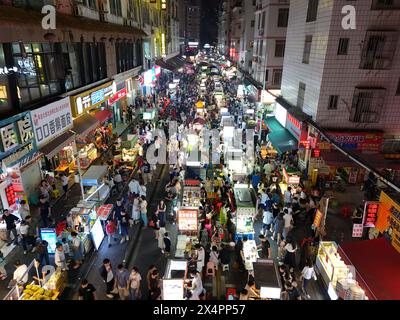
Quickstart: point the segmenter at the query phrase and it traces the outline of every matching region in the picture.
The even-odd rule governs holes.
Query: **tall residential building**
[[[229,27],[230,29],[229,58],[238,64],[240,60],[241,46],[242,37],[244,26],[244,15],[243,4],[241,0],[236,0],[231,2],[230,11],[231,18]]]
[[[256,0],[256,6],[254,28],[253,61],[251,73],[253,78],[263,85],[267,89],[279,89],[281,85],[283,65],[284,59],[289,12],[289,0]]]
[[[230,26],[231,22],[231,4],[232,0],[223,0],[219,9],[218,33],[218,51],[224,55],[229,56],[230,40],[231,34],[231,30]]]
[[[240,49],[239,60],[241,68],[248,72],[250,71],[252,67],[254,35],[255,19],[254,11],[255,13],[256,0],[243,0],[242,3],[242,34],[240,42]]]
[[[186,0],[186,6],[185,39],[185,43],[192,42],[200,42],[200,36],[201,4],[201,0]]]
[[[322,127],[339,129],[343,131],[356,130],[384,130],[385,137],[396,140],[400,135],[400,43],[399,39],[400,23],[400,2],[375,0],[353,1],[338,0],[334,1],[308,0],[310,1],[291,1],[282,82],[282,95],[285,100],[308,114]],[[355,8],[356,30],[347,29],[342,26],[342,8],[348,4]]]

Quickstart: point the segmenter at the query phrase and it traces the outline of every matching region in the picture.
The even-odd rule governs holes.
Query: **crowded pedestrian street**
[[[122,128],[111,135],[106,123],[93,131],[100,154],[89,164],[80,163],[77,176],[61,174],[56,178],[49,174],[41,181],[37,205],[19,202],[18,218],[5,212],[3,217],[14,240],[6,244],[7,256],[2,258],[0,293],[6,300],[86,300],[90,299],[111,300],[323,300],[340,298],[346,288],[338,288],[346,285],[363,297],[367,296],[364,281],[352,283],[350,278],[334,273],[335,288],[326,285],[328,262],[333,256],[347,258],[340,245],[353,242],[357,210],[367,200],[375,200],[366,179],[362,186],[348,184],[345,191],[337,187],[331,188],[322,175],[306,173],[299,168],[299,149],[285,147],[271,137],[280,129],[273,116],[264,121],[255,100],[239,70],[224,57],[213,52],[199,52],[192,61],[186,61],[179,70],[171,71],[158,66],[158,76],[152,81],[150,94],[136,97],[134,103],[128,106]],[[371,232],[363,237],[374,238]]]

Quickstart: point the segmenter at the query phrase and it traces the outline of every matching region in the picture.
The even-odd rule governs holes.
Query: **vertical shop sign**
[[[363,225],[365,228],[375,227],[375,226],[377,219],[379,207],[379,202],[369,201],[368,200],[365,204],[364,208]]]
[[[47,143],[51,140],[63,133],[73,126],[71,106],[69,97],[65,98],[38,109],[31,111],[31,116],[34,130],[35,134],[36,143],[38,147],[42,146]]]

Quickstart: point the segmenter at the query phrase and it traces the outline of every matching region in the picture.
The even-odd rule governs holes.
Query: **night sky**
[[[222,0],[202,0],[202,8],[201,31],[200,35],[201,39],[201,44],[209,43],[211,45],[217,42],[218,30],[218,24],[217,26],[218,18],[218,10],[221,5]]]

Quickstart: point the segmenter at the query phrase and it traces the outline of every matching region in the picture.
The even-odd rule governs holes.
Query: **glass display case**
[[[197,187],[185,186],[183,191],[182,206],[185,207],[197,207],[201,206],[200,199],[201,199],[200,194],[200,187]]]
[[[348,278],[349,273],[351,272],[350,268],[351,266],[346,265],[338,252],[338,245],[334,242],[326,242],[322,241],[324,242],[320,242],[317,259],[316,261],[316,265],[326,285],[336,288],[337,281],[343,279]]]
[[[93,161],[97,158],[97,149],[93,143],[87,145],[80,150],[79,155],[79,159],[81,168],[84,169],[88,168]]]

